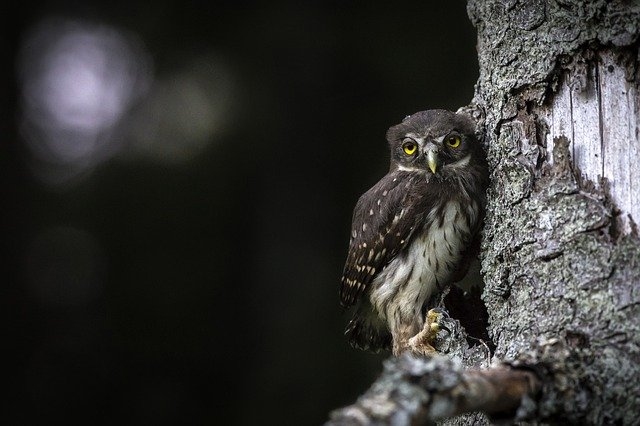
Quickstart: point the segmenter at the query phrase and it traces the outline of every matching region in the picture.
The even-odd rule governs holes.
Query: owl
[[[434,308],[442,291],[465,276],[470,262],[477,254],[477,240],[484,213],[486,188],[488,184],[488,170],[483,148],[474,133],[475,124],[469,116],[444,110],[427,110],[408,116],[401,123],[390,128],[387,133],[391,159],[389,172],[359,199],[354,209],[348,254],[341,281],[340,298],[342,306],[353,307],[353,317],[344,332],[353,346],[367,350],[391,349],[395,356],[408,350],[414,353],[427,355],[435,352],[432,342],[438,329],[438,310]]]

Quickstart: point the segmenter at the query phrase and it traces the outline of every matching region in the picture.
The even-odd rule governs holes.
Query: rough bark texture
[[[640,9],[637,2],[580,1],[503,1],[469,0],[468,12],[478,31],[478,49],[481,74],[476,89],[475,102],[484,107],[488,153],[492,174],[482,259],[486,287],[483,296],[490,315],[490,334],[496,346],[495,358],[537,364],[545,357],[543,374],[548,380],[539,403],[537,419],[585,422],[590,424],[635,423],[640,415],[640,253],[631,215],[637,211],[637,181],[633,177],[640,168],[638,154],[638,35],[640,31]],[[568,92],[575,101],[560,101]]]
[[[503,366],[486,369],[464,369],[461,364],[446,356],[437,356],[427,360],[404,354],[399,357],[390,359],[385,362],[385,373],[355,405],[332,413],[330,425],[379,424],[393,424],[397,425],[426,423],[430,424],[445,418],[480,409],[490,414],[513,418],[526,407],[531,408],[536,406],[530,399],[523,405],[522,394],[535,393],[539,390],[539,382],[534,373],[526,370]],[[485,422],[485,418],[475,415],[475,417],[465,417],[467,424],[481,422]]]
[[[640,244],[636,223],[640,218],[640,71],[639,62],[640,6],[638,1],[528,0],[468,0],[469,16],[477,29],[480,74],[471,111],[481,115],[491,172],[491,181],[481,258],[485,287],[482,297],[489,314],[488,332],[495,349],[492,355],[484,346],[467,347],[464,332],[458,328],[435,347],[471,370],[499,364],[516,370],[529,369],[541,384],[539,393],[521,388],[522,406],[510,414],[513,419],[537,423],[612,424],[638,424],[640,411]],[[424,386],[394,388],[392,376],[411,383],[409,372],[399,373],[397,361],[354,406],[332,413],[333,424],[408,424],[439,418],[426,416],[436,399],[424,396]],[[489,424],[488,417],[475,413],[444,420],[446,425]],[[375,401],[394,400],[396,404],[388,416],[380,417],[368,398],[375,392]],[[410,371],[438,370],[436,377],[447,378],[445,364],[425,361],[421,368],[411,363]],[[470,409],[491,410],[481,404]],[[460,363],[450,369],[459,373]]]
[[[354,404],[331,413],[328,425],[381,425],[432,424],[440,420],[457,415],[451,420],[446,420],[444,424],[488,424],[488,417],[482,413],[473,411],[479,410],[500,418],[527,418],[535,413],[536,406],[532,398],[539,393],[542,384],[535,373],[525,365],[502,363],[490,366],[491,353],[488,346],[481,344],[468,345],[466,332],[458,320],[448,318],[440,322],[449,332],[441,331],[435,343],[437,351],[446,355],[429,358],[418,357],[407,354],[386,360],[383,374]]]

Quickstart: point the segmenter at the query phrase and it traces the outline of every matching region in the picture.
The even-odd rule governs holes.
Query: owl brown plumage
[[[392,348],[395,355],[407,349],[420,353],[429,353],[432,349],[422,338],[425,325],[425,308],[431,307],[439,293],[451,284],[463,278],[473,255],[469,253],[482,221],[488,177],[486,160],[481,146],[474,136],[474,124],[468,116],[443,110],[429,110],[414,114],[389,129],[387,136],[391,152],[390,172],[359,199],[354,210],[348,255],[341,282],[340,297],[343,307],[355,306],[354,315],[345,332],[353,346],[374,351]]]

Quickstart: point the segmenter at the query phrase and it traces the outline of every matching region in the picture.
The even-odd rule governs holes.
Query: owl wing
[[[349,248],[341,282],[340,296],[341,304],[346,307],[354,305],[369,286],[377,274],[410,242],[415,231],[424,221],[429,202],[425,197],[418,195],[425,193],[424,188],[416,188],[417,180],[409,172],[393,172],[388,174],[359,199],[354,210]],[[425,183],[424,177],[418,180]]]

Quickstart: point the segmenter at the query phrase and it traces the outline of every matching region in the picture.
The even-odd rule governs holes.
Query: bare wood
[[[559,80],[557,91],[550,105],[542,108],[541,113],[549,128],[546,143],[549,157],[552,163],[552,142],[555,138],[564,136],[570,140],[574,169],[580,174],[582,179],[592,181],[598,189],[605,189],[608,195],[619,210],[619,230],[624,233],[632,233],[633,223],[640,220],[640,198],[637,184],[640,180],[640,169],[636,167],[640,153],[640,99],[637,82],[629,80],[628,72],[621,62],[628,58],[611,50],[603,50],[596,53],[591,52]]]
[[[514,416],[515,412],[521,405],[523,398],[528,397],[533,398],[541,388],[540,380],[530,371],[503,366],[489,369],[466,371],[463,375],[463,383],[451,392],[452,397],[458,397],[458,403],[454,405],[455,410],[447,415],[447,417],[453,416],[468,412],[481,411],[489,415],[498,414]]]

